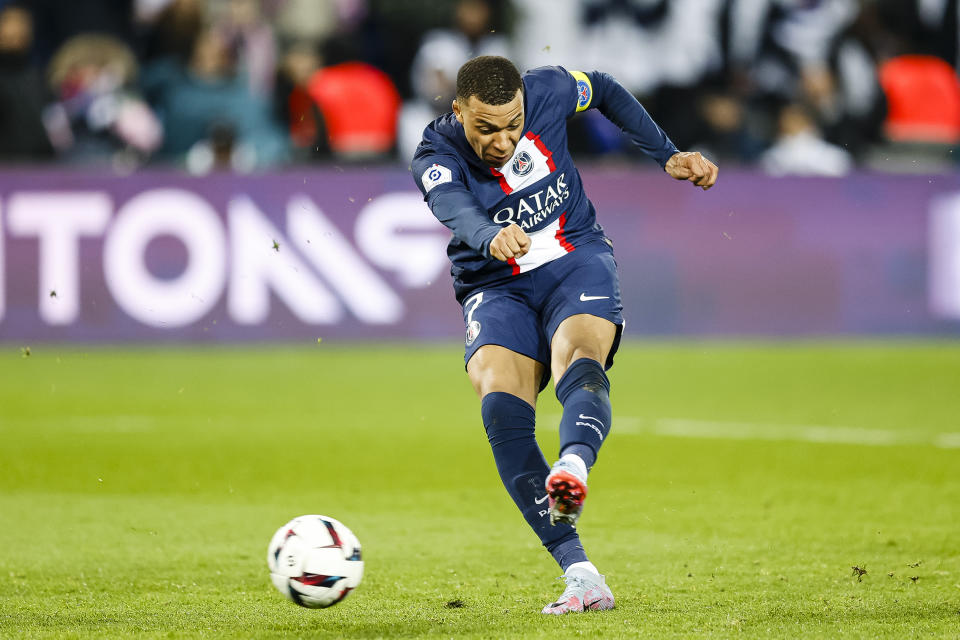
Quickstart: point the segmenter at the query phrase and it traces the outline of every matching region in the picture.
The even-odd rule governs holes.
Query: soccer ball
[[[267,559],[272,582],[280,592],[298,605],[309,608],[325,608],[341,602],[361,581],[363,573],[363,562],[361,558],[361,546],[355,535],[344,525],[335,519],[320,515],[305,515],[293,519],[278,530],[270,541]]]

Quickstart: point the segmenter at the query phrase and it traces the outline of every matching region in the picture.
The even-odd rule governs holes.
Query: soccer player
[[[459,68],[453,111],[429,124],[412,162],[412,174],[434,215],[454,233],[448,247],[456,298],[462,306],[466,332],[465,364],[468,375],[481,400],[481,415],[501,480],[530,526],[563,570],[567,589],[542,613],[557,614],[614,608],[614,596],[595,566],[588,559],[575,528],[587,491],[587,476],[611,427],[610,384],[605,372],[611,366],[623,328],[619,283],[611,242],[604,235],[567,148],[566,121],[575,113],[596,107],[672,176],[708,190],[717,180],[717,167],[699,153],[680,152],[634,97],[606,73],[570,71],[560,67],[543,67],[521,74],[507,58],[481,55]],[[535,439],[535,401],[552,374],[563,411],[559,428],[560,456],[551,469]]]

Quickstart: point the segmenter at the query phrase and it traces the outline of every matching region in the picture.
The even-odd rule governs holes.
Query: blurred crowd
[[[950,168],[960,139],[959,0],[82,0],[0,0],[0,164],[52,162],[132,171],[144,165],[177,166],[198,174],[220,170],[244,172],[317,161],[407,163],[427,122],[450,109],[458,66],[477,54],[509,56],[522,69],[548,64],[609,72],[635,94],[681,148],[702,150],[722,164],[758,165],[772,174],[842,175],[857,166],[900,172]],[[571,120],[570,146],[580,157],[618,158],[638,153],[609,122],[593,109]]]

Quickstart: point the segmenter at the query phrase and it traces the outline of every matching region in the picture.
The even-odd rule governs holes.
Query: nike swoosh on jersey
[[[545,495],[541,498],[535,498],[535,503],[537,504],[541,504],[548,499],[548,495]]]
[[[584,293],[581,293],[579,299],[584,302],[588,301],[604,299],[609,299],[609,296],[588,296]]]

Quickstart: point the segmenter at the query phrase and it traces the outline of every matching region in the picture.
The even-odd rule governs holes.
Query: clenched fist
[[[669,159],[665,167],[666,172],[674,178],[680,180],[687,180],[706,190],[714,185],[718,176],[718,167],[699,152],[677,152]]]
[[[490,253],[495,259],[506,262],[512,258],[520,258],[530,250],[531,242],[527,234],[517,224],[511,224],[505,227],[495,236],[490,245]]]

